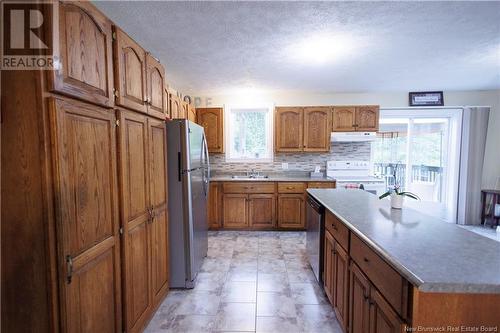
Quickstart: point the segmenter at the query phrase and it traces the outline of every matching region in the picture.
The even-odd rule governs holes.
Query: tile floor
[[[193,290],[172,290],[164,301],[146,329],[147,333],[174,332],[316,332],[342,332],[334,313],[322,290],[318,285],[312,272],[308,265],[305,253],[305,232],[254,232],[220,231],[209,233],[209,242],[208,255],[199,274],[196,286]]]

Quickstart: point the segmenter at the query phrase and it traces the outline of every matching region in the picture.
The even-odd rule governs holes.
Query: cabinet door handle
[[[68,284],[70,284],[72,282],[73,266],[73,261],[71,256],[69,255],[67,255],[66,258],[67,274],[66,279]]]
[[[368,260],[365,256],[363,259],[365,263],[369,263],[369,258]]]
[[[334,223],[332,223],[331,226],[335,231],[338,231],[338,229]]]

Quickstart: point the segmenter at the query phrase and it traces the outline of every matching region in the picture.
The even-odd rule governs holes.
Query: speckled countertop
[[[500,293],[500,243],[418,211],[418,205],[412,204],[413,208],[405,207],[401,210],[390,209],[390,200],[380,200],[374,195],[361,190],[326,189],[307,189],[309,193],[345,223],[351,231],[360,237],[382,256],[389,263],[415,286],[420,290],[427,292],[496,293]]]
[[[323,182],[327,181],[330,182],[335,180],[332,178],[324,177],[318,178],[314,177],[310,177],[309,172],[292,172],[273,172],[268,173],[264,172],[262,174],[268,175],[268,178],[232,178],[233,174],[227,173],[213,173],[211,177],[211,181],[235,181],[239,182],[243,181],[262,182],[285,181],[294,182]]]

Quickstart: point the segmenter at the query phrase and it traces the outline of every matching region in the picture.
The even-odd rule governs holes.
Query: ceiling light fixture
[[[353,51],[354,47],[352,42],[352,38],[346,36],[334,35],[319,35],[301,39],[292,45],[286,50],[292,59],[296,62],[312,65],[320,65],[332,62],[348,55]]]

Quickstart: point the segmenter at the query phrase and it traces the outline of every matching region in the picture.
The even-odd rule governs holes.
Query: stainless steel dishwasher
[[[318,282],[322,284],[323,262],[324,234],[324,207],[310,195],[308,195],[307,200],[306,215],[307,213],[306,244],[306,249],[309,262],[311,267]]]

